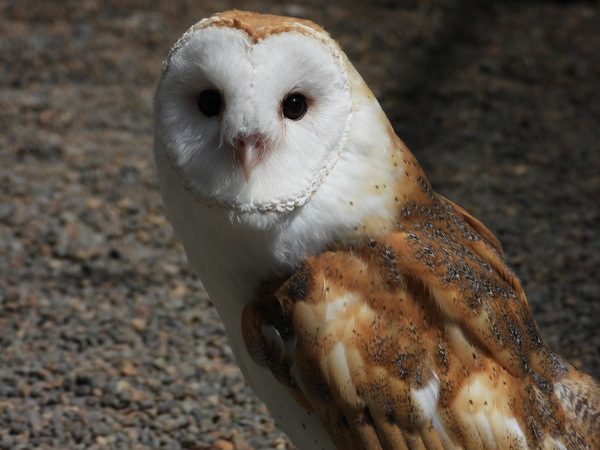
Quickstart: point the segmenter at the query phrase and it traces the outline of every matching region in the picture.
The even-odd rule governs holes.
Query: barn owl
[[[595,381],[553,353],[542,340],[518,280],[504,262],[500,243],[484,225],[460,207],[433,191],[419,164],[393,130],[376,99],[335,41],[321,27],[305,20],[231,10],[197,22],[174,46],[165,61],[155,97],[155,158],[166,211],[193,269],[200,277],[222,318],[243,376],[266,404],[280,427],[300,449],[505,448],[600,448],[599,388]]]

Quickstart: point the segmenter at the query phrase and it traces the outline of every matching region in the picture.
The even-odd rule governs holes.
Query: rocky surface
[[[39,2],[22,0],[0,2],[0,363],[0,449],[286,448],[288,444],[242,379],[232,359],[221,324],[199,282],[188,270],[183,253],[164,217],[152,160],[152,96],[162,60],[179,35],[198,18],[230,7],[306,17],[324,25],[341,44],[378,97],[396,128],[423,164],[435,188],[482,219],[504,244],[508,261],[521,278],[542,333],[551,347],[594,376],[600,377],[600,237],[600,52],[600,8],[597,2],[433,0],[357,2],[173,1],[152,9],[141,0]]]

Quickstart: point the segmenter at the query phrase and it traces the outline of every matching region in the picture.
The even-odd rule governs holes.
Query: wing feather
[[[401,448],[519,448],[584,444],[591,448],[599,446],[597,386],[591,381],[579,382],[578,372],[545,347],[530,313],[520,283],[503,262],[499,243],[481,223],[450,202],[440,197],[437,202],[403,210],[396,231],[381,237],[341,245],[307,260],[300,270],[287,279],[268,284],[244,314],[243,324],[245,344],[254,360],[270,368],[280,382],[288,386],[294,398],[318,415],[338,448],[396,449]]]

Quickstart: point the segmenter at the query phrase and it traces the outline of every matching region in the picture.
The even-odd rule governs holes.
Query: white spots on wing
[[[359,292],[346,292],[337,296],[332,296],[326,302],[314,306],[315,310],[315,316],[320,322],[320,333],[324,336],[330,336],[333,341],[339,341],[351,346],[357,333],[369,333],[370,329],[365,328],[376,320],[377,312],[369,306]]]
[[[480,411],[473,415],[473,420],[476,425],[481,438],[488,446],[496,446],[495,441],[490,423],[489,423],[487,415],[485,411]]]
[[[343,384],[350,379],[350,372],[347,364],[346,355],[346,347],[342,342],[338,342],[326,358],[324,362],[330,370],[330,379],[337,383],[335,384]]]
[[[519,442],[522,446],[526,446],[526,438],[518,422],[515,417],[505,417],[505,420],[504,420],[508,434],[514,438],[515,442]]]
[[[438,404],[439,396],[440,381],[437,375],[433,373],[433,375],[424,387],[419,389],[411,388],[411,399],[414,406],[419,412],[420,419],[424,422],[431,420],[435,413]]]
[[[355,406],[359,404],[358,394],[352,380],[350,368],[348,362],[347,348],[342,342],[338,342],[329,353],[322,359],[321,368],[330,385],[336,393],[340,400],[351,406]]]
[[[482,382],[481,376],[476,376],[471,384],[466,386],[468,390],[470,399],[469,398],[470,408],[472,412],[483,409],[482,406],[482,400],[485,405],[485,399],[487,394],[486,389]]]
[[[469,364],[472,364],[472,355],[475,350],[474,346],[467,338],[463,332],[460,326],[453,324],[449,324],[445,326],[450,343],[455,350],[456,348],[456,354],[460,357],[469,361]]]
[[[496,389],[493,381],[486,372],[472,375],[470,382],[464,384],[453,405],[453,409],[464,434],[479,447],[504,448],[509,445],[518,448],[526,448],[526,437],[519,423],[510,408],[506,407],[507,403],[507,397],[510,393],[502,389]]]
[[[360,296],[354,293],[347,293],[327,303],[325,314],[325,320],[328,322],[344,319],[350,306],[355,306],[361,301]]]
[[[434,428],[437,432],[441,442],[446,449],[454,448],[455,445],[451,438],[448,435],[443,424],[440,419],[438,412],[436,411],[432,418],[432,424]]]

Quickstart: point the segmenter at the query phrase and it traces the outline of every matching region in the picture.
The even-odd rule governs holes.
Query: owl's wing
[[[301,269],[288,279],[265,285],[256,302],[245,310],[242,322],[244,338],[248,351],[257,362],[269,368],[300,404],[317,414],[339,448],[351,449],[452,448],[521,448],[543,446],[554,448],[600,448],[599,390],[597,384],[552,353],[541,340],[517,278],[504,265],[497,242],[482,224],[442,197],[434,212],[418,208],[406,215],[395,231],[383,237],[340,247],[307,260]]]

